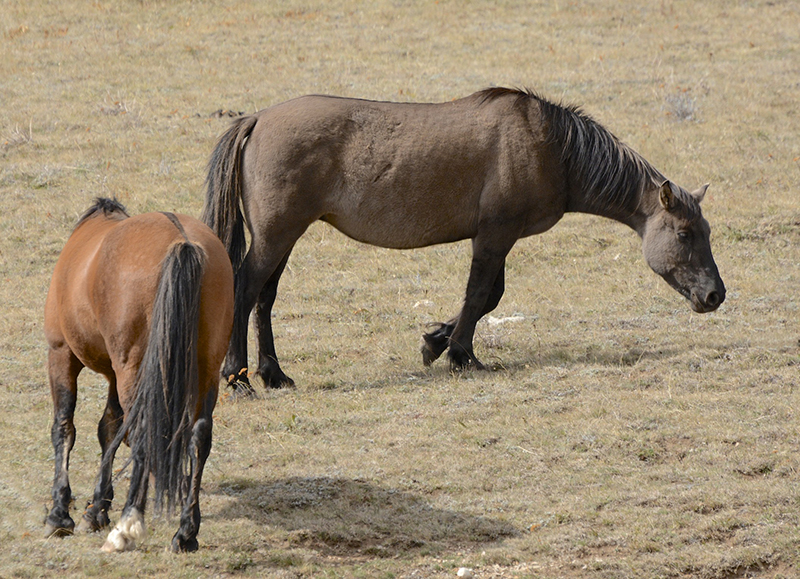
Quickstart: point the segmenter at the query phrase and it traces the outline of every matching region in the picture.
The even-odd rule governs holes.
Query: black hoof
[[[486,370],[485,366],[472,354],[461,348],[451,345],[448,355],[450,363],[450,370],[454,372],[458,372],[470,369],[481,370]]]
[[[67,514],[63,514],[59,515],[51,513],[47,518],[45,522],[45,537],[64,537],[73,534],[75,525],[71,517]]]
[[[258,369],[258,374],[264,382],[265,386],[272,389],[276,389],[295,386],[295,382],[283,372],[277,362],[277,361],[270,360],[270,362]]]
[[[452,332],[452,328],[446,324],[439,324],[439,326],[435,331],[428,333],[422,335],[423,342],[420,350],[422,354],[424,366],[429,366],[442,355],[449,345],[449,337]]]
[[[226,374],[227,384],[233,391],[234,395],[237,397],[249,398],[254,397],[256,393],[250,382],[247,371],[247,368],[243,368],[237,373]]]
[[[171,549],[173,553],[177,553],[194,552],[198,550],[199,546],[197,538],[185,539],[180,535],[180,531],[172,538]]]
[[[110,525],[110,520],[107,513],[104,511],[93,513],[89,510],[87,510],[82,517],[75,531],[77,533],[91,533],[101,531]]]

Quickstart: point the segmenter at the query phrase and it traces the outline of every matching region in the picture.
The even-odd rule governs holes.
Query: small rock
[[[457,571],[457,576],[466,579],[470,579],[474,578],[474,573],[473,569],[469,568],[463,567]]]

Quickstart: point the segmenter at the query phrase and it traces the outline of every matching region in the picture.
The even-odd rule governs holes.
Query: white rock
[[[469,568],[463,567],[457,571],[457,576],[466,579],[470,579],[474,578],[474,573],[473,569]]]
[[[525,316],[520,313],[516,313],[511,316],[503,317],[498,318],[493,316],[487,316],[484,320],[491,326],[495,326],[504,324],[509,323],[513,323],[525,320]]]

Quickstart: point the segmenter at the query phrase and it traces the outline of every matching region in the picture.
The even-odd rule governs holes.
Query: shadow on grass
[[[657,361],[669,359],[679,355],[683,352],[676,348],[643,349],[639,348],[608,348],[591,344],[580,350],[573,348],[559,347],[555,346],[536,353],[529,361],[538,366],[573,366],[589,364],[610,367],[632,367],[645,360],[653,360]]]
[[[611,348],[589,345],[582,348],[559,346],[555,346],[532,351],[527,355],[517,359],[505,360],[500,360],[495,356],[485,355],[483,361],[492,372],[513,372],[537,368],[559,367],[567,369],[582,366],[592,365],[613,368],[633,367],[645,361],[657,361],[668,360],[684,354],[685,350],[674,348],[644,349],[640,348]]]
[[[248,518],[259,524],[283,529],[288,532],[290,542],[326,555],[393,557],[415,551],[430,553],[468,543],[479,544],[494,542],[519,533],[507,522],[435,508],[412,493],[380,487],[363,481],[324,477],[298,478],[264,482],[241,478],[223,484],[214,491],[238,499],[216,516],[233,519]]]

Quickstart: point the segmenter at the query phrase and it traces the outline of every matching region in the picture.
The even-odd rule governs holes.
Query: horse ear
[[[672,191],[670,182],[667,180],[661,184],[659,192],[659,199],[662,206],[666,211],[670,211],[675,205],[675,199],[674,195]]]
[[[699,205],[702,201],[710,184],[706,184],[701,187],[695,191],[690,194],[695,198]]]

